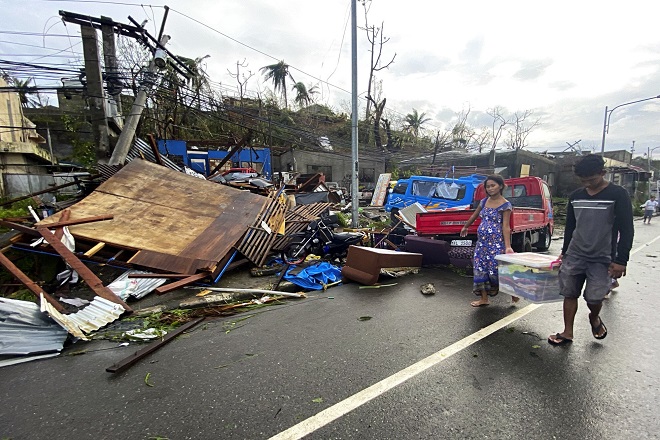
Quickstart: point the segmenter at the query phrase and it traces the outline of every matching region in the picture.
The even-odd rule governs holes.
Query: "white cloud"
[[[389,109],[405,114],[415,108],[434,118],[432,125],[440,129],[451,125],[451,115],[469,107],[477,115],[481,115],[497,105],[512,111],[532,110],[542,123],[528,138],[532,146],[545,149],[582,139],[582,144],[600,145],[605,107],[659,95],[660,37],[652,4],[639,0],[625,2],[586,0],[575,2],[533,2],[521,0],[450,2],[420,0],[410,3],[370,1],[369,24],[384,25],[385,36],[390,38],[383,51],[383,61],[397,54],[394,65],[378,74]],[[293,77],[310,85],[319,82],[314,77],[327,80],[335,87],[325,85],[323,99],[338,109],[350,99],[350,27],[346,27],[350,0],[315,1],[293,0],[278,2],[262,0],[172,0],[165,33],[173,36],[169,47],[176,53],[192,58],[210,55],[207,68],[213,80],[234,88],[237,82],[227,75],[227,68],[234,70],[237,61],[245,60],[254,75],[247,87],[262,91],[271,85],[263,83],[259,68],[283,59],[292,66]],[[155,35],[162,19],[163,8],[74,2],[62,3],[27,0],[4,4],[1,30],[41,32],[52,25],[50,33],[71,34],[71,42],[79,41],[77,26],[56,24],[58,8],[95,16],[106,15],[125,23],[129,14],[136,20],[150,19],[147,29]],[[609,149],[628,148],[635,139],[640,151],[660,144],[660,134],[656,129],[660,112],[660,100],[621,107],[613,112],[607,143]],[[70,43],[68,38],[0,35],[1,40],[65,49]],[[359,30],[359,92],[365,93],[370,56],[364,30]],[[0,42],[0,53],[7,54],[48,53],[37,49]],[[214,31],[178,14],[177,10],[215,29]],[[364,26],[363,8],[358,4],[358,26]],[[67,62],[64,58],[52,58],[47,62]]]

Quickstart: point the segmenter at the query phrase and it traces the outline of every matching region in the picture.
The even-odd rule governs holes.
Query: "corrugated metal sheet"
[[[137,270],[129,270],[122,274],[111,283],[107,287],[120,298],[125,301],[130,297],[137,299],[141,299],[149,293],[167,282],[167,280],[162,278],[129,278],[129,275],[134,274],[144,274],[148,272]]]
[[[43,353],[61,350],[68,334],[55,322],[42,313],[38,305],[28,301],[22,301],[5,298],[0,298],[0,355],[23,355],[35,353]]]
[[[84,340],[88,340],[85,334],[98,329],[118,319],[125,310],[122,306],[97,296],[84,308],[75,313],[66,315],[62,314],[53,308],[42,296],[41,301],[41,311],[45,312],[56,321],[70,333],[75,336]]]
[[[134,159],[141,159],[143,158],[153,163],[157,163],[156,158],[152,150],[152,149],[148,143],[138,138],[136,138],[131,149],[129,151],[127,155],[126,161],[128,162]],[[176,171],[182,171],[182,167],[178,166],[171,160],[164,155],[160,155],[161,159],[164,165],[169,168]]]

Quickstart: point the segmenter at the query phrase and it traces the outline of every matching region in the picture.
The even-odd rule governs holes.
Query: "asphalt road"
[[[124,372],[113,376],[104,369],[136,351],[135,347],[118,348],[107,340],[76,344],[68,351],[87,349],[87,355],[65,356],[0,369],[0,439],[263,439],[272,438],[349,439],[660,439],[657,404],[660,393],[657,304],[660,247],[660,219],[653,225],[643,225],[636,220],[636,237],[628,274],[601,313],[610,335],[600,342],[592,337],[584,303],[579,306],[574,344],[562,347],[549,346],[546,336],[562,329],[561,303],[534,305],[524,301],[512,306],[509,297],[501,293],[489,307],[472,309],[471,279],[445,269],[424,269],[418,274],[395,279],[397,286],[361,290],[357,284],[348,284],[281,305],[202,324]],[[432,281],[439,292],[434,296],[422,296],[418,287]],[[559,242],[553,242],[551,253],[559,253]]]

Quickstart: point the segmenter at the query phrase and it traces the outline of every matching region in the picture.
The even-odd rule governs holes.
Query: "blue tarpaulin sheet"
[[[327,262],[320,262],[320,263],[312,265],[301,270],[297,267],[293,267],[288,270],[284,277],[284,279],[304,288],[314,290],[322,290],[324,285],[332,283],[341,280],[341,272],[339,268]]]

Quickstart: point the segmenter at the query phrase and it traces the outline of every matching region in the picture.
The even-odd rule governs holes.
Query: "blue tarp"
[[[314,290],[322,290],[324,285],[332,283],[341,280],[341,272],[339,268],[327,262],[320,262],[320,263],[309,266],[301,270],[299,267],[293,267],[288,270],[284,277],[284,279],[304,288]]]

